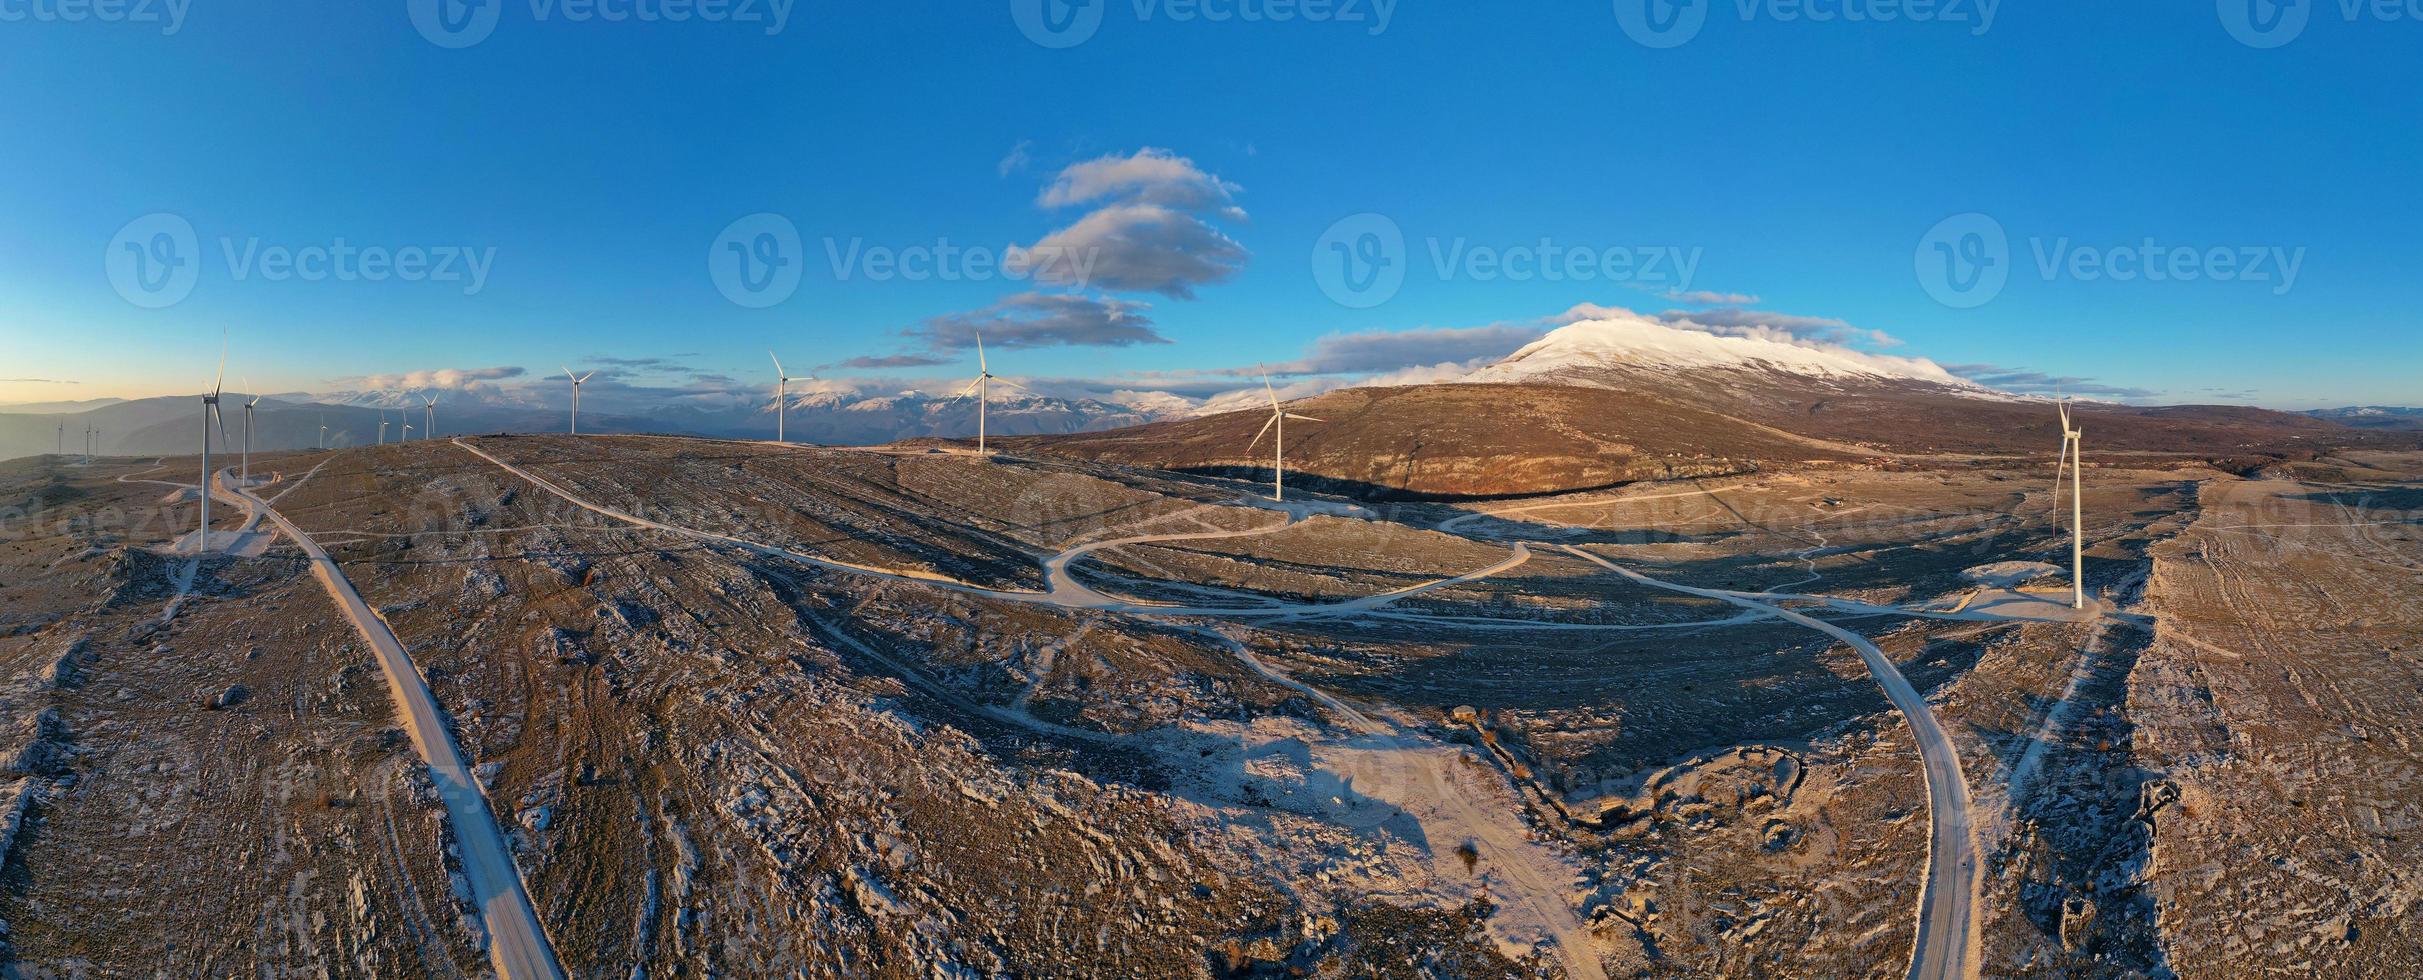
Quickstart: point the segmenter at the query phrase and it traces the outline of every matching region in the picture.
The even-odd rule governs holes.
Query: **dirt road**
[[[1825,634],[1854,648],[1911,728],[1920,753],[1928,793],[1931,830],[1929,856],[1918,911],[1918,924],[1908,976],[1914,980],[1961,980],[1978,974],[1979,924],[1975,908],[1981,872],[1970,793],[1956,747],[1936,719],[1926,700],[1872,641],[1856,633],[1773,604],[1751,594],[1693,587],[1651,578],[1618,565],[1576,546],[1565,546],[1565,550],[1641,584],[1707,598],[1766,613]]]

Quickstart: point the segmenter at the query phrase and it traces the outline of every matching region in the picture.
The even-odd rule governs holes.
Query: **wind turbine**
[[[55,444],[54,455],[63,455],[64,437],[64,421],[59,421]]]
[[[812,375],[795,378],[788,376],[779,359],[769,350],[769,355],[777,369],[778,383],[777,390],[778,424],[777,443],[786,443],[785,418],[787,411],[787,382],[791,380],[815,380]]]
[[[380,424],[378,438],[378,445],[384,446],[384,435],[389,424],[388,420],[385,418],[383,409],[379,411],[380,419]]]
[[[223,429],[219,408],[223,386],[224,366],[226,355],[226,342],[223,334],[222,355],[213,388],[203,399],[203,422],[201,456],[202,478],[198,493],[200,504],[199,529],[195,538],[195,552],[199,554],[207,550],[208,536],[210,528],[211,478],[210,452],[211,448],[210,434],[215,422]]]
[[[241,485],[249,486],[249,452],[253,434],[254,409],[263,396],[256,393],[251,400],[243,406],[243,440],[242,461],[239,480]],[[251,388],[247,377],[246,386]]]
[[[970,390],[977,392],[979,400],[979,455],[989,455],[986,445],[987,433],[987,416],[989,405],[989,382],[997,381],[1008,386],[1036,394],[1033,390],[1015,382],[991,374],[982,343],[980,331],[976,335],[976,343],[979,354],[980,374],[967,388],[962,390],[957,397],[965,397]]]
[[[327,428],[325,421],[324,412],[319,415],[319,431],[317,448],[324,451],[326,447],[326,438]]]
[[[596,373],[594,370],[587,375],[574,375],[569,368],[565,367],[565,372],[572,383],[573,391],[571,425],[571,434],[577,435],[577,425],[581,386]]]
[[[2066,398],[2058,402],[2063,436],[2062,453],[2057,467],[2053,508],[2057,514],[2061,491],[2061,482],[2065,469],[2072,482],[2073,576],[2073,607],[2084,609],[2083,582],[2082,469],[2082,431],[2073,426],[2070,402]]]
[[[422,430],[424,442],[434,433],[434,408],[436,401],[433,396],[422,396],[425,403],[425,424]]]
[[[1249,454],[1264,435],[1272,434],[1275,427],[1276,435],[1274,442],[1274,500],[1284,501],[1284,421],[1289,418],[1312,422],[1322,422],[1322,420],[1285,411],[1277,397],[1265,373],[1262,378],[1271,404],[1272,415],[1248,449]]]
[[[403,424],[399,441],[401,443],[410,441],[410,436],[414,428],[409,422]]]

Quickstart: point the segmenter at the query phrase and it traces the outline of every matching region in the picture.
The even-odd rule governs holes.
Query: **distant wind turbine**
[[[778,444],[786,442],[785,419],[787,412],[787,382],[791,380],[815,380],[814,376],[805,376],[796,378],[788,376],[778,358],[771,350],[767,351],[777,370],[778,385],[777,390],[778,423],[777,440]]]
[[[203,422],[201,456],[202,478],[198,493],[200,504],[199,530],[195,539],[195,552],[199,554],[207,550],[210,527],[211,479],[211,431],[214,425],[222,429],[222,441],[224,436],[219,406],[223,389],[223,381],[226,356],[226,339],[223,332],[222,354],[212,391],[203,397]]]
[[[434,396],[423,395],[425,406],[425,424],[422,430],[423,440],[425,441],[433,435],[435,429],[434,422],[434,407],[436,403]]]
[[[1008,386],[1034,394],[1033,390],[1015,382],[991,374],[984,350],[980,331],[976,335],[976,342],[979,355],[980,375],[955,397],[964,397],[973,390],[979,398],[979,455],[989,455],[986,447],[987,433],[987,416],[989,408],[989,382],[997,381]]]
[[[317,448],[324,451],[326,448],[326,436],[328,428],[325,424],[324,412],[319,415],[319,431]]]
[[[1265,373],[1262,378],[1271,404],[1272,415],[1248,449],[1249,455],[1263,436],[1275,433],[1274,446],[1274,500],[1284,501],[1284,421],[1289,418],[1312,422],[1322,422],[1322,420],[1285,411],[1277,397]]]
[[[249,486],[249,451],[253,439],[255,407],[261,400],[261,396],[257,393],[243,407],[243,441],[242,460],[239,481],[241,485]],[[246,387],[251,388],[248,377],[245,381]]]
[[[64,439],[64,421],[59,422],[56,437],[54,455],[63,455]]]
[[[410,441],[410,436],[415,428],[408,422],[402,425],[400,443]]]
[[[379,411],[379,417],[380,423],[378,437],[378,445],[384,446],[384,435],[390,422],[385,418],[383,409]]]
[[[2073,426],[2070,402],[2066,398],[2058,402],[2063,436],[2062,453],[2057,468],[2054,492],[2054,509],[2057,514],[2061,493],[2061,482],[2065,469],[2072,482],[2073,578],[2073,607],[2084,609],[2083,579],[2082,472],[2082,431]]]
[[[578,430],[577,426],[581,386],[596,373],[594,370],[587,375],[574,375],[569,368],[565,366],[564,371],[572,383],[572,401],[571,434],[577,435]]]

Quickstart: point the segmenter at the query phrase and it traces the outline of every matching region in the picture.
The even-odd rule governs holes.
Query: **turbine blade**
[[[223,389],[224,371],[228,349],[227,333],[223,328],[222,349],[216,377],[214,380],[213,395],[217,396]]]
[[[2060,455],[2058,459],[2054,488],[2055,492],[2052,501],[2053,510],[2057,519],[2059,512],[2059,507],[2062,497],[2063,485],[2070,454],[2070,441],[2065,431],[2064,439]]]
[[[778,378],[786,381],[789,380],[782,365],[777,356],[769,348],[768,353],[777,369]]]
[[[1269,433],[1271,429],[1279,420],[1279,416],[1275,415],[1268,420],[1248,447],[1249,454],[1257,447],[1261,438]]]
[[[976,391],[983,378],[979,378],[971,382],[958,393],[954,398],[963,398]]]
[[[1275,412],[1280,404],[1266,371],[1260,375]]]
[[[999,377],[994,377],[990,380],[1042,397],[1039,393],[1024,385],[1008,379]]]
[[[597,372],[593,370],[577,379],[577,383],[584,383],[590,378],[594,376]]]
[[[980,368],[980,372],[989,373],[989,365],[986,360],[983,343],[980,331],[976,331],[975,336],[979,354]]]
[[[1326,422],[1324,420],[1294,413],[1284,413],[1288,416],[1286,417],[1305,421],[1320,422]]]
[[[579,380],[566,365],[562,369],[569,379],[570,378],[577,384]]]

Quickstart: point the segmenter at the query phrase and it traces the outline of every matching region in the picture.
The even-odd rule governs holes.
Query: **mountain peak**
[[[1609,375],[1686,374],[1713,370],[1790,374],[1829,380],[1916,382],[1981,397],[1997,397],[2001,394],[1952,374],[1930,360],[1876,354],[1839,346],[1798,341],[1776,331],[1723,334],[1680,326],[1625,311],[1609,311],[1604,315],[1562,326],[1504,359],[1479,369],[1461,380],[1476,383],[1549,383],[1604,387]]]

